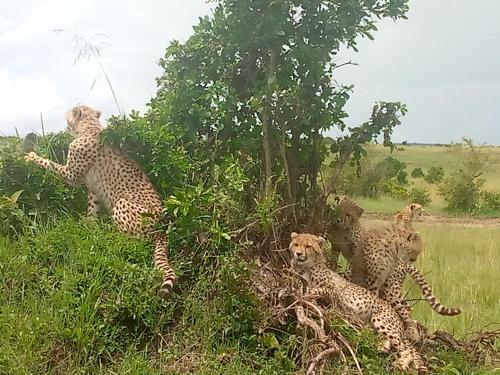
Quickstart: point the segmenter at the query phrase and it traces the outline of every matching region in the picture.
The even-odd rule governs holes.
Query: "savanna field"
[[[72,38],[77,50],[75,62],[94,64],[102,81],[118,114],[104,119],[110,108],[96,108],[92,102],[68,108],[65,131],[40,114],[41,132],[23,134],[12,128],[0,142],[0,375],[164,375],[251,375],[390,374],[489,375],[500,373],[500,147],[482,145],[465,138],[451,145],[396,145],[391,138],[412,106],[399,101],[375,101],[362,111],[371,115],[353,127],[347,124],[347,104],[356,88],[336,75],[356,62],[344,60],[345,50],[358,51],[358,41],[373,39],[383,18],[393,27],[409,17],[409,0],[275,1],[214,0],[210,14],[200,18],[185,41],[172,41],[157,52],[159,72],[153,97],[144,100],[143,112],[120,108],[126,93],[115,91],[102,45],[75,33]],[[461,308],[459,316],[439,316],[407,276],[403,295],[412,307],[411,321],[399,300],[383,301],[361,287],[350,284],[333,272],[350,257],[355,266],[358,247],[371,244],[389,259],[372,261],[383,267],[377,279],[381,294],[395,266],[408,269],[402,260],[415,263],[443,305]],[[393,226],[390,239],[371,241],[355,236],[360,219],[362,230],[391,224],[392,216],[407,206],[412,216],[419,204],[426,212],[412,227]],[[101,202],[114,214],[87,215],[88,189],[93,192],[93,213]],[[345,258],[337,265],[328,250],[343,247]],[[418,237],[418,230],[424,251],[402,248]],[[155,22],[141,9],[135,22]],[[375,97],[388,97],[383,83]],[[309,239],[307,244],[294,243],[296,238]],[[142,239],[122,233],[141,233]],[[294,231],[317,235],[301,237]],[[170,295],[159,293],[173,287]],[[130,71],[122,59],[124,73]]]
[[[179,288],[170,301],[163,301],[155,290],[161,276],[151,266],[149,243],[133,240],[117,232],[106,217],[95,222],[67,212],[32,226],[22,234],[0,240],[1,300],[0,372],[7,374],[66,374],[70,373],[135,374],[185,373],[212,374],[292,373],[297,370],[289,354],[299,355],[302,349],[293,335],[261,334],[254,325],[260,325],[268,319],[253,296],[240,288],[249,274],[248,265],[239,258],[225,239],[221,238],[223,251],[201,254],[173,245],[172,260],[181,279]],[[432,311],[426,302],[412,300],[421,298],[411,280],[407,281],[408,298],[414,306],[414,317],[431,329],[450,332],[457,338],[464,338],[481,330],[498,328],[500,320],[500,277],[499,226],[493,218],[451,217],[447,214],[430,223],[427,216],[415,226],[424,239],[424,249],[416,264],[432,286],[434,292],[445,305],[461,307],[462,313],[455,317],[442,317]],[[445,374],[494,374],[496,370],[473,365],[452,352],[441,351],[433,363],[449,364],[435,372]],[[390,372],[387,361],[366,361],[367,373],[381,374]],[[380,197],[391,204],[379,213],[395,212],[404,202],[385,197]],[[364,223],[369,227],[387,225],[386,221],[368,215]],[[369,356],[374,354],[372,344],[360,343],[357,349]],[[425,146],[424,151],[438,157],[442,148]],[[372,199],[371,211],[375,213],[379,199]],[[410,155],[405,155],[407,164],[413,163]]]

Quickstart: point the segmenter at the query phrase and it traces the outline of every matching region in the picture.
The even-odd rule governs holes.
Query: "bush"
[[[24,160],[24,153],[21,142],[17,141],[0,148],[0,193],[9,196],[19,191],[24,191],[16,203],[31,218],[39,217],[45,220],[49,217],[56,218],[62,211],[66,215],[76,215],[85,211],[86,207],[86,193],[84,189],[68,187],[63,181],[52,173]],[[42,138],[37,138],[37,153],[61,164],[65,164],[65,158],[69,141],[67,133],[49,134]]]
[[[462,143],[453,146],[452,152],[456,153],[458,157],[462,159],[462,167],[452,173],[449,177],[445,178],[443,182],[439,187],[439,193],[447,203],[447,210],[454,212],[463,212],[472,213],[477,209],[480,202],[480,197],[481,189],[485,182],[481,177],[487,165],[488,156],[484,148],[475,146],[470,140],[464,139]]]
[[[430,192],[427,188],[423,187],[413,187],[408,194],[408,197],[409,201],[413,202],[418,203],[423,206],[428,206],[431,202]]]
[[[411,173],[411,177],[416,178],[424,177],[424,174],[421,168],[419,166],[418,168],[414,168]]]
[[[408,191],[407,191],[406,187],[397,182],[393,180],[389,180],[384,183],[383,187],[384,193],[395,199],[399,200],[403,200],[407,199],[408,195]]]
[[[480,201],[478,209],[479,212],[486,213],[500,212],[500,192],[496,192],[482,191],[480,194]]]
[[[425,181],[431,184],[438,183],[442,181],[444,177],[444,169],[441,167],[431,167],[428,172],[426,176],[424,178]]]
[[[388,157],[384,159],[377,164],[376,168],[381,175],[382,175],[384,180],[395,179],[401,184],[407,184],[407,179],[406,164],[392,157]]]
[[[407,184],[407,179],[406,164],[392,157],[388,157],[373,165],[367,157],[360,160],[359,167],[352,165],[344,169],[342,175],[342,190],[346,193],[359,196],[368,197],[376,197],[382,192],[392,194],[404,200],[406,190],[402,185]]]
[[[481,188],[485,181],[481,180],[471,179],[470,176],[461,171],[456,171],[446,178],[439,187],[439,192],[447,204],[447,210],[451,212],[459,212],[472,213],[477,208],[479,201]]]

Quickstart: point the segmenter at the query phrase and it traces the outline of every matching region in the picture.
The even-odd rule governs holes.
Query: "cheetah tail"
[[[158,269],[162,271],[163,276],[163,280],[160,289],[160,294],[165,297],[169,295],[175,283],[176,277],[175,273],[173,269],[170,265],[168,259],[168,245],[166,235],[162,234],[157,237],[155,242],[154,259],[155,265]]]
[[[441,304],[437,298],[433,293],[431,288],[427,282],[424,277],[416,268],[413,264],[407,264],[407,269],[416,283],[417,283],[425,299],[428,301],[432,308],[434,310],[441,315],[452,316],[460,314],[461,312],[460,308],[447,307]]]

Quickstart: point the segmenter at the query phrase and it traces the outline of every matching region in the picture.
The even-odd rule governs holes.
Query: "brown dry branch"
[[[500,365],[500,353],[496,346],[497,341],[500,337],[500,327],[499,329],[489,330],[483,330],[469,335],[469,338],[464,340],[459,340],[454,337],[450,333],[442,331],[437,331],[434,333],[434,337],[437,342],[449,347],[454,350],[463,352],[466,357],[471,361],[478,364],[483,364]]]

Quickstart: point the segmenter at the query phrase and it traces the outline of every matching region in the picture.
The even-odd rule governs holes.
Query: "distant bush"
[[[415,178],[424,177],[424,174],[421,168],[419,166],[418,168],[414,168],[411,173],[411,177]]]
[[[426,176],[424,176],[424,180],[429,183],[431,184],[438,183],[442,181],[444,177],[444,169],[441,167],[431,167],[428,172]]]
[[[406,164],[393,157],[388,157],[380,161],[376,166],[376,168],[381,175],[384,180],[395,179],[401,184],[407,184],[407,179]]]
[[[496,192],[482,191],[480,194],[480,201],[478,211],[483,213],[494,212],[500,212],[500,192]]]
[[[408,192],[405,186],[396,181],[392,179],[386,181],[383,186],[384,193],[393,198],[399,200],[403,200],[407,199],[408,195]]]
[[[439,192],[447,204],[447,210],[454,212],[465,212],[472,213],[477,209],[480,203],[481,191],[484,181],[481,177],[487,165],[488,156],[483,147],[474,146],[471,140],[464,139],[462,143],[453,146],[452,151],[456,153],[458,157],[463,159],[461,168],[451,173],[449,177],[445,178],[439,188]]]
[[[423,187],[414,187],[409,191],[408,195],[408,199],[412,202],[418,203],[422,205],[422,206],[426,206],[430,204],[431,202],[430,192],[427,188]]]
[[[344,169],[342,176],[342,190],[349,194],[366,197],[375,197],[383,192],[393,196],[397,196],[397,199],[404,199],[404,193],[406,190],[403,185],[407,184],[407,179],[406,164],[392,157],[388,157],[374,164],[367,158],[363,158],[358,165],[360,166],[352,165]]]

